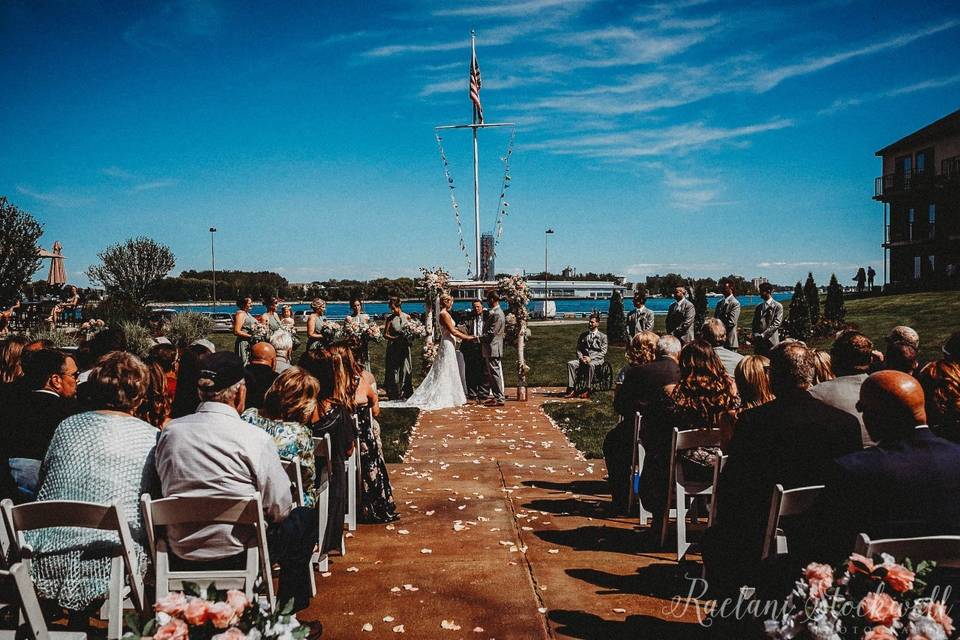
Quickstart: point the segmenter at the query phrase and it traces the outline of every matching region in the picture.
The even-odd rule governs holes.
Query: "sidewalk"
[[[704,637],[693,609],[671,614],[671,598],[689,591],[671,554],[642,552],[646,533],[635,531],[636,520],[606,518],[602,508],[607,500],[602,461],[585,461],[540,409],[546,394],[532,389],[529,403],[510,402],[502,409],[471,407],[422,414],[404,464],[390,466],[391,479],[402,520],[392,525],[361,525],[347,541],[347,556],[331,560],[330,575],[318,578],[318,596],[303,618],[323,621],[325,638],[494,638],[498,639],[581,638],[628,638],[663,639]]]

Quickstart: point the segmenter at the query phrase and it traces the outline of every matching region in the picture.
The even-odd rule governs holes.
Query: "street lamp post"
[[[548,290],[548,241],[549,235],[552,235],[556,232],[551,228],[545,229],[545,255],[544,278],[544,291],[543,314],[545,320],[547,316]]]
[[[216,276],[214,241],[214,235],[217,231],[217,227],[210,227],[209,231],[211,235],[211,252],[213,291],[213,310],[215,314],[217,311]]]

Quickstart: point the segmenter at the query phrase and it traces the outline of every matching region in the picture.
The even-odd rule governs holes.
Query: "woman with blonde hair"
[[[770,361],[766,356],[758,355],[750,355],[743,358],[736,368],[735,373],[735,378],[741,402],[741,410],[749,409],[767,403],[775,398],[771,388],[769,374]]]
[[[832,369],[832,359],[829,351],[822,349],[813,349],[814,361],[814,378],[813,385],[829,380],[837,378]]]
[[[616,377],[615,382],[615,391],[619,389],[623,382],[627,374],[631,369],[639,367],[654,361],[656,358],[656,350],[659,340],[659,336],[655,333],[651,331],[641,331],[634,335],[625,351],[626,364],[621,368]]]
[[[24,347],[29,341],[24,337],[15,335],[7,337],[0,342],[0,389],[5,388],[17,380],[24,374],[21,366],[21,355]]]
[[[320,298],[316,298],[310,304],[312,312],[307,319],[307,350],[313,348],[315,344],[319,343],[319,346],[326,346],[327,337],[322,333],[321,329],[325,320],[326,302]]]
[[[928,363],[921,371],[918,377],[925,394],[927,419],[929,426],[937,435],[954,442],[960,442],[960,364],[944,360]]]

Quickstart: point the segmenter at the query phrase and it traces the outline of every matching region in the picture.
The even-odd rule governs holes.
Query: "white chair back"
[[[291,460],[281,460],[281,464],[290,481],[291,495],[294,506],[304,506],[304,485],[301,465],[299,457],[295,457]]]
[[[23,563],[13,563],[8,570],[0,570],[0,582],[15,587],[9,591],[15,593],[18,599],[23,623],[18,630],[6,630],[0,631],[0,640],[12,640],[27,637],[33,640],[47,640],[51,638],[59,640],[85,640],[88,634],[81,632],[49,632],[31,579],[29,567]]]
[[[313,437],[316,476],[314,482],[314,489],[316,497],[314,506],[318,511],[318,544],[311,558],[311,588],[314,595],[316,594],[316,587],[312,567],[316,565],[317,570],[323,572],[327,571],[329,567],[328,554],[322,550],[329,517],[330,482],[332,475],[331,450],[332,448],[330,435],[326,434],[322,437]],[[345,551],[344,538],[341,532],[341,552]]]
[[[721,440],[721,431],[717,429],[698,429],[681,431],[674,427],[671,442],[668,467],[666,513],[663,518],[660,535],[660,546],[665,545],[669,526],[669,510],[675,499],[676,506],[677,550],[677,559],[681,561],[690,545],[686,539],[686,515],[689,507],[688,500],[692,503],[695,498],[703,496],[712,496],[713,483],[689,481],[683,476],[682,465],[678,464],[678,453],[684,450],[702,447],[719,447]]]
[[[909,558],[915,563],[925,560],[937,562],[937,566],[960,567],[960,536],[954,536],[950,535],[908,538],[898,538],[871,540],[867,534],[860,533],[855,543],[854,552],[867,557],[871,557],[878,554],[885,553],[892,555],[899,561],[905,558]]]
[[[357,527],[361,485],[359,476],[361,472],[360,462],[359,439],[360,428],[358,415],[354,414],[353,418],[354,424],[354,445],[353,450],[347,461],[346,467],[347,481],[347,501],[345,515],[345,523],[349,531],[354,531]],[[372,412],[370,418],[372,419]]]
[[[106,505],[77,501],[38,501],[15,506],[10,499],[4,499],[0,505],[4,527],[8,535],[10,547],[8,557],[15,562],[22,562],[29,572],[33,551],[23,535],[27,531],[56,527],[71,527],[93,529],[115,533],[119,544],[112,557],[108,596],[105,605],[108,628],[107,637],[111,639],[120,638],[122,634],[124,602],[128,596],[132,608],[141,615],[144,610],[144,589],[134,545],[127,520],[118,505]]]
[[[247,597],[253,600],[255,587],[259,575],[271,611],[275,610],[276,604],[261,496],[257,491],[254,495],[245,497],[169,497],[154,501],[147,493],[142,496],[141,501],[151,555],[156,573],[156,599],[160,599],[173,590],[182,590],[183,582],[193,582],[203,587],[215,585],[219,588],[242,588]],[[242,569],[198,570],[171,570],[170,565],[170,553],[162,527],[187,524],[199,526],[216,524],[243,525],[255,529],[255,543],[247,548],[245,565]]]
[[[772,555],[782,555],[788,552],[787,538],[780,527],[781,517],[802,515],[810,509],[816,502],[825,485],[813,485],[785,490],[781,484],[776,484],[771,499],[771,505],[768,517],[761,558],[765,560]]]

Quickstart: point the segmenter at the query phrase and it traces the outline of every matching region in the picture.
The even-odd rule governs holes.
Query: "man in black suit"
[[[717,524],[708,531],[704,541],[703,558],[710,586],[723,594],[746,584],[754,584],[759,572],[763,536],[774,486],[779,483],[786,488],[822,484],[834,458],[862,448],[857,418],[813,398],[808,391],[814,377],[814,355],[803,343],[783,344],[771,353],[771,385],[777,399],[741,413],[727,452],[729,456],[717,490]]]
[[[468,401],[477,401],[489,395],[489,389],[485,389],[484,362],[481,350],[481,344],[477,341],[463,341],[460,346],[460,351],[464,359],[466,386],[466,394]],[[478,337],[482,335],[485,325],[485,313],[482,301],[474,299],[470,312],[460,324],[463,331],[470,335]]]
[[[843,559],[851,552],[857,535],[862,532],[874,539],[960,534],[960,445],[938,437],[927,427],[923,389],[914,378],[903,372],[886,370],[871,375],[861,386],[859,406],[867,429],[878,445],[837,458],[831,466],[818,505],[805,517],[799,534],[791,537],[791,552],[796,547],[802,555],[823,562]]]
[[[629,473],[633,455],[632,444],[636,412],[644,413],[649,405],[655,401],[664,387],[678,382],[680,373],[678,362],[681,345],[677,338],[668,335],[660,338],[657,347],[658,359],[653,362],[628,369],[622,384],[617,390],[614,397],[614,407],[622,420],[606,435],[603,445],[604,456],[612,498],[611,512],[622,513],[626,511],[629,492]]]
[[[249,364],[244,368],[246,381],[247,393],[245,407],[249,408],[253,407],[259,409],[262,405],[265,394],[279,374],[275,373],[276,352],[273,346],[267,342],[259,342],[251,347],[251,358]]]
[[[62,420],[78,411],[76,399],[78,368],[73,358],[57,350],[44,349],[31,353],[22,362],[24,370],[23,385],[11,393],[7,403],[0,407],[0,426],[3,430],[1,457],[6,470],[18,489],[12,498],[21,501],[29,501],[34,499],[38,483],[40,466],[56,428]],[[5,478],[4,486],[12,486]]]

